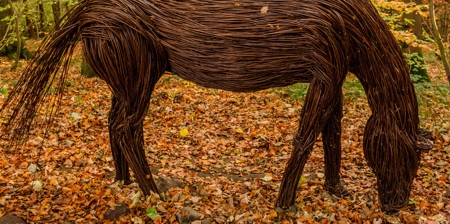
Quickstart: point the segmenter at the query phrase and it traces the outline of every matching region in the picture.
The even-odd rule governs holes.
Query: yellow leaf
[[[268,218],[271,219],[275,218],[276,216],[277,218],[277,212],[275,210],[271,210],[271,212],[269,212]]]
[[[90,189],[91,187],[91,182],[88,183],[83,186],[83,189]]]
[[[187,128],[184,128],[180,130],[180,136],[184,138],[185,137],[189,134],[189,132]]]
[[[241,134],[243,134],[243,130],[240,128],[239,128],[235,131]]]
[[[235,162],[238,163],[236,164],[242,163],[246,160],[239,158],[237,159],[236,160]]]

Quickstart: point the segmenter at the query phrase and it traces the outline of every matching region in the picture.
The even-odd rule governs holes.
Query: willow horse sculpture
[[[143,122],[155,84],[165,71],[170,71],[201,86],[239,92],[248,92],[306,82],[310,83],[297,132],[294,139],[292,155],[286,166],[276,206],[287,207],[294,204],[296,187],[314,143],[319,134],[323,134],[326,170],[325,188],[333,194],[342,195],[347,192],[340,182],[341,146],[340,142],[342,107],[342,85],[347,73],[352,72],[357,76],[366,91],[372,114],[366,125],[363,144],[365,157],[376,175],[380,202],[385,212],[396,212],[407,204],[413,180],[418,168],[422,150],[431,148],[419,131],[418,108],[414,90],[406,63],[395,39],[369,0],[266,0],[262,1],[240,0],[83,0],[66,15],[60,29],[53,31],[38,51],[35,58],[26,69],[1,109],[3,113],[11,109],[8,124],[4,125],[3,133],[11,135],[13,140],[26,135],[35,121],[36,115],[48,100],[44,100],[50,85],[57,86],[57,93],[63,93],[69,60],[77,40],[82,42],[84,54],[91,69],[108,84],[112,92],[112,104],[109,116],[110,143],[116,170],[116,179],[130,182],[129,167],[134,171],[136,179],[142,191],[147,195],[158,190],[152,177],[143,148]]]

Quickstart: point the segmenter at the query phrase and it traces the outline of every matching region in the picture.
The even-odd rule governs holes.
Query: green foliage
[[[416,30],[415,33],[420,33],[420,39],[412,32],[411,27],[413,27],[416,22],[411,16],[418,19],[427,18],[428,6],[421,4],[417,4],[413,2],[408,3],[400,1],[393,1],[377,0],[373,2],[382,17],[389,25],[394,35],[403,49],[409,48],[409,52],[412,46],[413,52],[422,52],[418,48],[426,48],[430,50],[428,45],[425,44],[434,42],[427,32],[422,28],[422,32]],[[421,53],[404,53],[410,67],[410,74],[414,83],[431,82],[425,65],[424,59]]]
[[[4,95],[6,98],[8,95],[8,85],[6,84],[0,88],[0,93]]]
[[[25,38],[23,38],[21,34],[24,30],[24,26],[20,25],[22,17],[22,11],[24,11],[24,5],[22,0],[16,1],[1,8],[0,11],[11,10],[12,15],[6,16],[5,18],[1,18],[2,33],[0,39],[0,56],[7,56],[11,59],[16,59],[16,60],[11,69],[14,69],[22,65],[17,61],[21,58],[30,59],[32,56],[31,52],[25,47]]]
[[[406,14],[411,14],[418,13],[421,17],[426,18],[428,9],[427,5],[417,4],[413,2],[407,3],[399,1],[372,0],[372,2],[377,9],[379,13],[391,28],[394,35],[401,45],[407,45],[418,46],[423,44],[423,40],[418,39],[409,29],[409,26],[415,22],[413,19],[405,17]]]
[[[2,33],[0,36],[0,56],[7,56],[10,58],[14,58],[17,53],[17,48],[16,44],[19,37],[17,36],[15,19],[19,16],[19,34],[24,33],[25,29],[27,26],[26,18],[31,22],[30,26],[34,27],[35,31],[42,37],[41,33],[51,30],[55,24],[52,11],[52,4],[56,4],[54,1],[32,0],[25,1],[22,0],[18,1],[13,1],[12,8],[15,14],[0,18],[0,21],[7,25],[6,33]],[[22,48],[20,58],[28,59],[32,59],[32,54],[24,45],[26,39],[22,37]],[[60,3],[67,6],[66,10],[78,2],[74,0],[59,0]],[[0,7],[0,12],[7,10],[11,10],[11,4],[6,4],[6,7]],[[44,12],[39,12],[39,3],[42,2]],[[8,0],[0,0],[4,2]]]
[[[12,59],[16,58],[17,50],[17,45],[14,43],[10,44],[12,45],[5,45],[0,51],[0,56],[6,56],[10,59]],[[27,48],[25,46],[25,39],[23,39],[22,42],[22,46],[23,48],[21,49],[20,58],[22,59],[26,59],[28,60],[32,58],[33,56],[32,52]]]
[[[416,83],[430,82],[430,80],[425,63],[423,55],[418,53],[411,53],[413,54],[404,53],[405,56],[410,67],[410,75],[413,82]]]
[[[27,3],[28,5],[27,10],[22,12],[33,22],[31,23],[35,24],[35,27],[40,27],[36,30],[40,33],[44,33],[44,34],[49,31],[53,28],[55,24],[53,11],[51,6],[56,3],[54,1],[46,0],[27,0],[29,1],[23,3],[24,7]],[[68,6],[68,8],[69,8],[74,5],[78,1],[70,0],[60,0],[60,3]],[[40,14],[39,7],[39,3],[42,2],[42,4],[44,11],[42,14]],[[43,27],[37,26],[37,24],[42,22]],[[40,15],[44,15],[43,16],[43,18],[40,18]],[[25,24],[25,20],[23,20],[23,24]]]

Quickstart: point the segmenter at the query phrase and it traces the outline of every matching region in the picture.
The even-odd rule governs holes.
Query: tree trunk
[[[21,55],[22,43],[21,39],[22,39],[21,31],[20,26],[21,14],[20,9],[19,7],[15,8],[13,4],[12,0],[9,0],[9,2],[11,9],[13,15],[15,15],[15,19],[14,17],[15,22],[16,42],[16,49],[15,62],[13,66],[13,69],[17,67],[19,64],[19,60]],[[21,4],[21,1],[18,3]]]
[[[29,15],[31,14],[30,11],[29,4],[28,0],[24,0],[25,6],[25,16],[26,26],[24,35],[31,38],[36,39],[37,37],[36,32],[36,28],[34,22],[31,20]]]
[[[425,62],[423,56],[421,47],[417,47],[410,45],[402,44],[402,52],[405,53],[410,63],[410,74],[412,78],[415,83],[430,82],[429,74],[425,66]],[[422,26],[423,18],[418,12],[414,11],[412,12],[403,14],[403,20],[407,25],[406,29],[411,30],[414,35],[415,35],[417,39],[423,39],[422,32]],[[422,4],[422,0],[402,0],[403,2],[408,3]],[[412,21],[412,23],[406,23],[406,21]]]
[[[62,1],[64,2],[60,2],[61,10],[63,12],[67,12],[69,9],[68,2],[66,1]]]
[[[9,16],[12,16],[12,14],[11,10],[7,9],[0,12],[0,48],[1,47],[6,39],[7,34],[10,28],[11,28],[10,23],[9,21],[1,21],[3,19]],[[7,6],[8,5],[8,1],[1,0],[0,3],[0,8],[3,8]]]
[[[53,13],[54,21],[55,26],[54,27],[55,29],[59,29],[59,22],[61,18],[61,7],[60,0],[54,0],[52,4],[52,9]]]
[[[435,11],[436,23],[441,36],[442,41],[444,42],[448,42],[449,40],[450,17],[450,13],[449,8],[450,4],[450,0],[446,0],[448,1],[439,1],[441,2],[435,4]]]
[[[16,7],[15,12],[16,16],[15,21],[16,26],[15,29],[17,41],[17,46],[15,62],[15,66],[18,66],[19,62],[19,60],[21,57],[22,52],[21,51],[23,47],[22,39],[21,24],[20,20],[21,22],[22,15],[20,7]],[[20,5],[22,4],[22,0],[20,0]],[[12,4],[11,0],[10,0],[11,6]]]
[[[42,32],[46,30],[45,27],[45,13],[43,1],[39,1],[38,3],[39,17],[39,28],[40,32]]]
[[[442,42],[436,22],[435,18],[434,5],[434,0],[429,0],[430,20],[432,28],[433,34],[434,36],[440,52],[442,61],[444,66],[447,78],[450,86],[450,68],[447,57],[446,50]]]
[[[408,29],[411,29],[413,34],[419,39],[423,38],[422,37],[422,21],[423,21],[422,17],[419,13],[414,11],[414,12],[409,13],[405,13],[403,16],[403,20],[407,19],[414,22],[412,24],[408,23]],[[419,47],[414,47],[409,45],[406,49],[403,49],[403,52],[408,53],[415,53],[422,54],[422,49]],[[413,2],[417,4],[421,4],[423,0],[403,0],[403,2],[408,3]]]

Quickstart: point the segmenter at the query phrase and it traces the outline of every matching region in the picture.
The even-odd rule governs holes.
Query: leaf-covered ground
[[[386,216],[380,211],[377,199],[376,180],[363,158],[362,143],[364,125],[371,113],[364,97],[354,97],[354,93],[348,89],[346,95],[342,137],[343,155],[341,172],[342,180],[351,193],[350,197],[341,199],[331,196],[323,189],[324,169],[322,143],[319,139],[307,164],[298,190],[296,204],[298,211],[289,215],[290,220],[282,220],[274,209],[274,204],[286,162],[290,155],[292,137],[296,130],[302,105],[301,100],[292,100],[284,89],[273,89],[252,93],[233,93],[219,90],[202,88],[171,75],[165,75],[157,85],[145,123],[146,157],[156,176],[165,180],[181,180],[185,186],[170,189],[167,193],[168,201],[159,200],[158,196],[142,197],[136,184],[126,186],[114,182],[114,166],[109,146],[107,119],[110,102],[110,93],[106,84],[97,78],[80,77],[77,57],[70,71],[68,88],[47,139],[43,141],[44,127],[36,127],[26,143],[12,150],[2,147],[0,151],[0,217],[11,214],[21,217],[30,223],[93,223],[106,222],[104,216],[108,209],[122,202],[130,209],[130,213],[121,217],[119,223],[147,223],[153,221],[146,213],[147,208],[155,208],[148,214],[161,216],[153,222],[171,223],[176,221],[175,213],[186,207],[190,207],[216,222],[255,223],[289,222],[310,223],[381,223],[385,221],[409,223],[448,223],[450,215],[450,107],[437,101],[426,101],[431,113],[421,117],[423,126],[434,131],[436,147],[424,155],[413,189],[409,205],[396,216]],[[0,78],[11,86],[22,68],[15,72],[8,71],[13,61],[0,57]],[[1,93],[0,103],[6,98]]]

